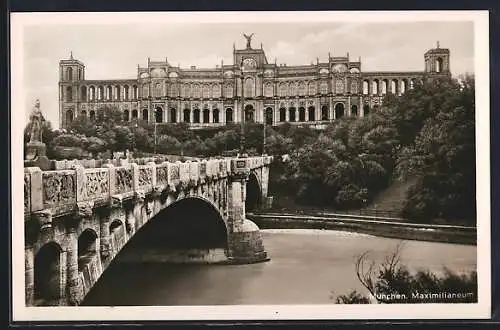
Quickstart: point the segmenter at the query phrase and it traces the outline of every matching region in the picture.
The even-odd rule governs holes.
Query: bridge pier
[[[246,219],[245,215],[246,183],[250,174],[250,170],[245,159],[232,160],[233,174],[230,178],[228,196],[228,249],[229,253],[228,258],[231,263],[250,263],[268,261],[269,259],[264,248],[262,237],[258,226],[250,220]]]
[[[26,247],[25,250],[25,289],[26,287],[25,296],[25,302],[27,306],[32,306],[34,301],[34,256],[33,247]]]
[[[78,236],[75,229],[72,225],[69,229],[68,242],[68,246],[66,251],[67,259],[67,304],[71,306],[75,306],[79,304],[82,298],[82,289],[79,277],[78,260]]]

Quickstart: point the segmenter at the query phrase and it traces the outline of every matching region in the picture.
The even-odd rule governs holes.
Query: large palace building
[[[386,92],[400,95],[428,76],[450,75],[450,51],[439,46],[424,53],[425,71],[405,72],[381,71],[362,72],[361,60],[352,61],[349,56],[335,57],[328,56],[328,61],[296,66],[280,65],[269,62],[262,47],[256,49],[251,47],[251,36],[246,36],[247,42],[245,49],[236,49],[233,45],[233,64],[224,64],[208,69],[192,67],[188,69],[173,66],[166,61],[148,61],[148,67],[137,67],[137,77],[133,79],[86,80],[85,64],[71,57],[60,61],[59,101],[60,127],[64,128],[78,116],[86,116],[95,121],[97,111],[113,108],[120,108],[126,121],[142,120],[159,123],[189,123],[191,128],[214,127],[244,120],[275,125],[286,122],[322,126],[327,122],[345,116],[363,116],[379,106]]]

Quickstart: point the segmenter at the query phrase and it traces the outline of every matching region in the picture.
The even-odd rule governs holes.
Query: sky
[[[242,34],[254,33],[252,48],[259,48],[262,44],[269,62],[285,63],[289,65],[302,65],[316,62],[316,58],[326,62],[329,53],[333,56],[345,56],[348,52],[351,59],[356,60],[361,57],[363,71],[420,71],[424,69],[424,53],[439,41],[440,47],[450,49],[450,67],[453,75],[474,72],[474,34],[473,23],[468,21],[373,23],[347,22],[253,23],[184,23],[98,24],[85,24],[33,24],[24,27],[22,40],[23,54],[23,78],[26,123],[34,101],[38,98],[41,104],[41,110],[54,127],[58,127],[58,67],[60,59],[68,59],[72,50],[74,58],[83,62],[86,67],[86,79],[109,79],[136,78],[138,64],[146,67],[148,56],[153,61],[161,61],[167,58],[170,64],[187,68],[192,66],[213,68],[221,63],[232,64],[233,42],[238,50],[245,48],[246,41]]]

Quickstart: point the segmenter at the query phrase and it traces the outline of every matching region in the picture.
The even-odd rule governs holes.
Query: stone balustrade
[[[75,212],[75,208],[79,202],[90,202],[94,205],[112,203],[113,196],[117,196],[121,199],[131,197],[139,193],[148,194],[156,189],[163,190],[168,188],[172,191],[178,190],[178,185],[195,186],[208,180],[218,180],[237,173],[239,169],[253,170],[270,164],[273,158],[267,155],[258,157],[209,159],[205,159],[200,161],[168,162],[161,158],[147,158],[127,160],[115,160],[102,163],[98,160],[76,161],[61,161],[55,163],[57,170],[43,171],[36,167],[26,167],[24,174],[24,207],[25,215],[48,210],[54,215]],[[85,167],[89,165],[96,165],[91,168]],[[70,164],[72,169],[67,169]]]

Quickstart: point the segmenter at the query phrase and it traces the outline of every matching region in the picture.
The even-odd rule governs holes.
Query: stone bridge
[[[258,207],[267,201],[269,166],[273,157],[232,158],[179,162],[156,161],[147,163],[107,164],[94,168],[86,168],[76,162],[68,169],[43,171],[37,167],[26,167],[24,173],[25,249],[25,293],[27,306],[66,305],[79,305],[83,299],[117,255],[135,258],[159,258],[163,261],[182,262],[198,262],[249,263],[268,260],[258,227],[245,217],[245,209]]]

